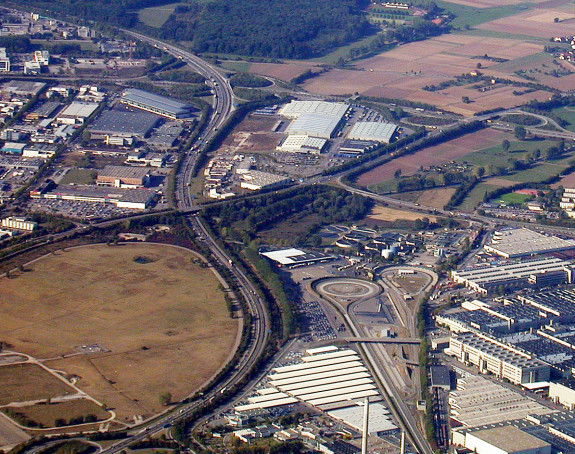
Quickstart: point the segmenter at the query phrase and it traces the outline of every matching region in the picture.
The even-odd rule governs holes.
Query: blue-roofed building
[[[127,89],[122,93],[121,102],[127,105],[151,112],[172,119],[188,119],[193,117],[196,110],[192,105],[176,100],[161,96],[145,91],[137,89]]]
[[[16,155],[22,155],[24,148],[25,150],[26,144],[14,142],[6,142],[0,151],[3,153],[11,154]]]

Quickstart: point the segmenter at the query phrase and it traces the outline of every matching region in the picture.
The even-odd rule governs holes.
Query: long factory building
[[[362,408],[359,404],[367,397],[371,402],[379,404],[370,407],[370,432],[379,434],[394,432],[398,430],[385,406],[381,403],[382,399],[372,378],[356,351],[349,349],[340,349],[333,346],[305,350],[306,354],[296,363],[274,368],[267,378],[269,386],[257,391],[257,395],[247,399],[248,403],[235,407],[236,413],[249,413],[254,411],[302,402],[311,405],[337,419],[353,427],[360,423]]]

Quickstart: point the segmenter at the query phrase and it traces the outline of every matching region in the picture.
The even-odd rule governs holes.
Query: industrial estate
[[[282,453],[371,454],[575,454],[575,3],[571,1],[467,0],[368,2],[333,0],[284,2],[132,0],[23,0],[0,3],[0,452],[7,454],[278,454]]]

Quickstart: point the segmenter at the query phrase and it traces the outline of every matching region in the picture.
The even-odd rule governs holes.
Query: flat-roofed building
[[[491,373],[518,385],[528,383],[548,381],[550,377],[550,366],[528,354],[480,333],[464,332],[451,337],[449,349],[445,352],[456,357],[460,362],[476,365],[481,373]]]
[[[542,234],[526,228],[516,229],[499,230],[494,233],[490,243],[484,246],[485,251],[507,258],[515,258],[546,253],[573,250],[575,249],[575,240],[570,240],[560,238],[555,236]]]
[[[275,148],[279,151],[302,153],[308,153],[319,154],[324,148],[327,142],[326,139],[304,135],[289,135]]]
[[[195,108],[190,104],[137,89],[126,89],[123,93],[120,101],[124,104],[157,114],[172,119],[186,119],[194,117]]]
[[[22,155],[23,151],[26,147],[26,143],[10,142],[6,142],[2,148],[0,150],[3,154],[4,153],[15,155]]]
[[[110,186],[121,188],[137,188],[146,186],[149,181],[150,174],[148,169],[139,167],[121,166],[108,165],[102,170],[98,172],[97,185]]]
[[[12,217],[3,218],[1,222],[1,227],[4,228],[27,231],[32,231],[36,229],[39,223],[30,221],[25,218],[19,217]]]
[[[84,123],[86,119],[92,115],[100,105],[98,103],[75,101],[70,104],[70,105],[60,112],[56,118],[57,122],[70,125]]]
[[[347,104],[338,102],[314,101],[303,101],[293,100],[281,108],[278,113],[282,116],[289,118],[296,119],[302,114],[317,114],[334,117],[341,118],[347,113],[349,107]]]
[[[46,83],[40,82],[26,81],[16,80],[12,80],[2,84],[0,91],[4,93],[23,96],[29,96],[29,97],[37,95],[38,93],[46,87]]]
[[[264,256],[275,263],[278,267],[294,267],[327,262],[336,259],[336,257],[332,255],[319,252],[319,253],[314,252],[312,253],[293,248],[285,249],[265,252],[261,252],[261,255]]]
[[[505,290],[510,290],[522,288],[538,283],[544,283],[547,276],[539,276],[547,273],[554,278],[554,283],[558,283],[556,273],[565,272],[562,283],[566,283],[571,281],[571,274],[569,271],[570,262],[554,257],[543,258],[499,264],[484,264],[470,268],[451,272],[451,278],[454,282],[463,284],[476,292],[487,295],[501,288]]]
[[[299,135],[316,137],[326,139],[328,139],[332,137],[341,120],[341,117],[330,116],[312,113],[305,113],[298,116],[288,127],[287,132],[291,135]]]
[[[11,68],[11,63],[6,51],[6,48],[0,48],[0,72],[10,72]]]
[[[551,454],[551,444],[540,439],[511,425],[506,426],[490,428],[467,433],[465,439],[465,447],[476,452],[478,454]]]
[[[105,111],[90,125],[89,130],[93,139],[105,139],[108,137],[131,138],[136,138],[140,139],[146,137],[158,123],[161,117],[152,113],[144,112],[140,110],[135,111],[119,109]]]
[[[284,185],[289,183],[290,179],[286,177],[271,173],[251,170],[249,172],[241,175],[241,180],[240,187],[245,189],[256,190],[267,189]]]
[[[390,142],[397,128],[397,125],[385,122],[374,122],[370,121],[362,122],[361,121],[354,124],[347,137],[352,140],[373,141],[388,143]]]

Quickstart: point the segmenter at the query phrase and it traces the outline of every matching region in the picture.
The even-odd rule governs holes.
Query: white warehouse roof
[[[289,118],[297,118],[302,114],[320,114],[326,116],[336,117],[340,119],[345,115],[349,107],[347,104],[343,103],[320,101],[300,101],[294,100],[289,103],[280,109],[279,114]]]
[[[397,429],[397,426],[391,421],[389,412],[383,404],[379,403],[372,403],[369,407],[369,422],[368,429],[370,434],[388,431]],[[358,405],[354,406],[328,411],[328,415],[336,419],[344,421],[349,425],[353,427],[357,430],[361,430],[363,422],[363,407]]]
[[[490,243],[483,248],[487,251],[508,258],[520,257],[522,256],[575,249],[575,240],[567,240],[551,235],[545,235],[529,229],[522,228],[520,229],[511,229],[495,232]]]
[[[311,137],[307,135],[288,135],[282,143],[277,148],[278,151],[291,152],[300,152],[307,153],[305,152],[320,153],[328,140],[321,138]]]
[[[291,124],[286,131],[291,135],[304,135],[326,139],[331,138],[342,117],[311,113],[305,113],[298,116]]]
[[[372,122],[368,121],[366,122],[359,122],[355,123],[348,135],[348,139],[355,140],[377,141],[380,142],[389,143],[397,127],[395,124],[384,122]]]
[[[58,118],[68,117],[83,118],[87,118],[98,108],[99,104],[97,103],[86,102],[74,101],[67,107],[63,111],[58,114]]]

